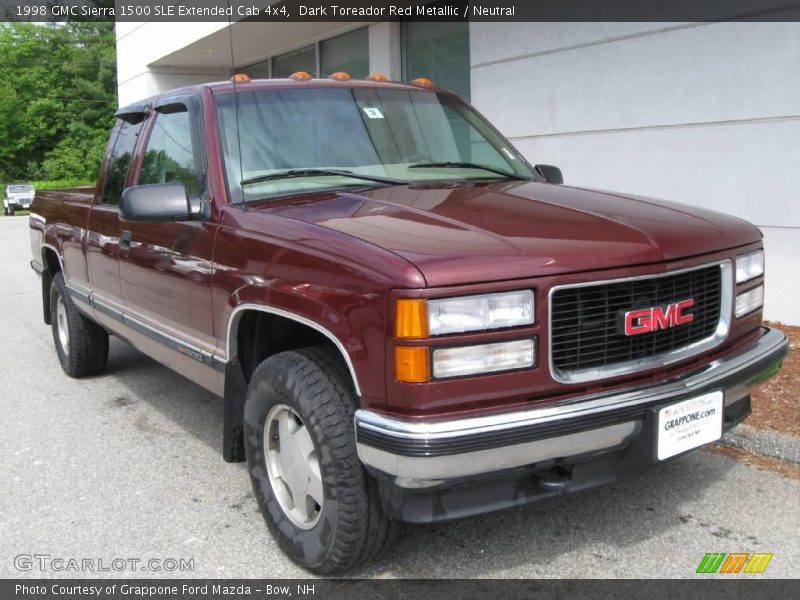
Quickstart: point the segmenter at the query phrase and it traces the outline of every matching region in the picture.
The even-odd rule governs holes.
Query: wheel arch
[[[262,304],[248,303],[239,304],[232,312],[228,321],[226,340],[227,340],[228,362],[236,361],[239,357],[239,342],[240,326],[244,317],[249,313],[263,313],[288,320],[312,330],[326,338],[338,351],[350,374],[351,382],[357,396],[362,396],[358,378],[352,359],[342,341],[329,329],[313,320],[299,314],[283,309]]]
[[[64,274],[62,258],[56,247],[48,243],[43,243],[40,250],[41,252],[42,268],[41,281],[42,299],[43,317],[45,324],[50,325],[52,321],[51,317],[50,294],[50,290],[54,276],[60,272]]]
[[[248,379],[246,371],[240,359],[240,334],[242,324],[248,315],[268,315],[288,321],[315,333],[319,339],[326,340],[340,355],[349,372],[352,386],[357,397],[361,397],[361,389],[353,362],[344,344],[339,337],[326,327],[307,317],[287,310],[259,303],[245,302],[235,306],[228,319],[226,338],[228,355],[225,363],[223,425],[223,445],[222,452],[224,460],[228,462],[240,462],[245,460],[243,432],[244,404],[248,386]]]

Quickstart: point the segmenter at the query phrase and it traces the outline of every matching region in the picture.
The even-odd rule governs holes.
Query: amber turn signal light
[[[421,299],[399,299],[396,306],[395,329],[395,334],[397,338],[404,339],[420,339],[428,337],[429,332],[428,325],[427,304],[425,300]]]
[[[238,73],[233,75],[231,79],[232,82],[237,83],[248,83],[252,80],[251,79],[248,74],[242,73]]]
[[[433,87],[433,82],[428,78],[424,77],[420,77],[410,81],[410,84],[425,87]]]
[[[430,380],[430,371],[429,350],[425,347],[404,347],[400,346],[395,348],[395,374],[397,381],[407,383],[423,383]]]
[[[298,71],[292,73],[288,78],[298,81],[306,81],[312,78],[308,72],[304,71]]]

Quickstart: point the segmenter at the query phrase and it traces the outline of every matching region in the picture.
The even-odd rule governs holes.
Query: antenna
[[[239,100],[235,72],[234,43],[232,29],[232,12],[230,0],[227,0],[229,28],[229,36],[231,67],[231,78],[233,85],[235,120],[239,173],[239,182],[244,181],[240,130],[239,107]],[[247,207],[244,201],[244,193],[240,182],[235,189],[240,189],[240,196],[235,200],[234,204],[240,205],[242,210],[246,211]]]

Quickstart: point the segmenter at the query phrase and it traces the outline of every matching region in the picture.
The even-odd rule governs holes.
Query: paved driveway
[[[305,573],[286,559],[271,538],[256,507],[243,464],[227,464],[220,458],[222,401],[114,338],[106,375],[78,381],[63,375],[54,352],[50,329],[42,323],[39,281],[31,269],[26,217],[0,218],[0,465],[0,577],[66,575],[62,572],[18,571],[13,558],[19,555],[47,554],[52,558],[101,560],[107,569],[114,559],[194,559],[194,571],[181,575],[203,577],[302,577]],[[619,485],[494,514],[447,524],[409,527],[388,557],[354,575],[369,577],[691,577],[706,552],[773,552],[766,576],[795,576],[800,562],[799,519],[800,481],[760,471],[721,455],[699,451]],[[158,576],[138,569],[121,571],[128,576]],[[86,575],[115,575],[113,571]]]

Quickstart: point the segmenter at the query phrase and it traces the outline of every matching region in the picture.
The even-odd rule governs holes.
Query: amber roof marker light
[[[307,81],[312,79],[311,75],[305,71],[297,71],[290,74],[289,78],[296,81]]]
[[[342,71],[332,73],[329,77],[330,79],[340,81],[346,81],[352,79],[349,73]]]
[[[367,76],[366,79],[369,80],[373,81],[380,82],[388,81],[388,77],[384,74],[380,73],[375,73]]]
[[[250,76],[244,73],[238,73],[233,75],[231,81],[235,83],[250,83],[251,81]]]
[[[419,77],[414,79],[409,82],[410,84],[419,86],[424,87],[432,87],[433,85],[432,80],[426,77]]]

